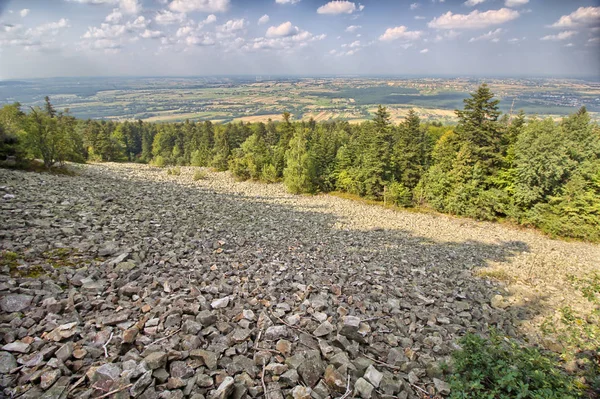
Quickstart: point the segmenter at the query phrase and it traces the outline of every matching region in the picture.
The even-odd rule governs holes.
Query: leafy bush
[[[574,377],[568,375],[560,368],[557,360],[553,354],[544,352],[536,348],[523,346],[512,340],[504,338],[493,331],[489,339],[469,333],[460,340],[462,350],[453,353],[454,365],[453,373],[450,378],[452,392],[450,397],[454,399],[511,399],[515,398],[530,399],[566,399],[579,397],[583,390]]]
[[[163,167],[166,165],[166,161],[165,158],[159,155],[158,155],[154,157],[151,162],[151,165],[158,167]]]
[[[263,168],[261,174],[261,180],[267,183],[274,183],[278,181],[278,176],[276,167],[272,164],[268,164],[263,166]]]
[[[178,165],[177,167],[171,168],[170,167],[167,171],[167,175],[170,175],[177,176],[181,175],[181,169]]]
[[[193,180],[196,181],[205,179],[207,177],[207,173],[203,170],[198,170],[194,173],[193,178]]]
[[[398,206],[405,207],[411,206],[412,202],[412,192],[401,183],[397,182],[393,182],[388,186],[386,196],[386,200],[390,201],[393,204]]]

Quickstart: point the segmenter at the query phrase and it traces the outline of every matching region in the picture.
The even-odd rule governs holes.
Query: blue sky
[[[389,0],[338,1],[316,0],[0,0],[0,79],[63,76],[101,76],[142,75],[148,76],[219,75],[417,75],[600,76],[600,0]]]

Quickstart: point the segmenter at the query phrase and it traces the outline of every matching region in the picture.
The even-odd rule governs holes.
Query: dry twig
[[[114,394],[120,392],[133,386],[135,384],[129,384],[120,388],[109,392],[97,397],[97,399],[102,399]]]
[[[346,391],[343,396],[342,396],[338,399],[345,399],[350,395],[352,391],[350,389],[350,374],[348,374],[347,377],[347,387]]]
[[[157,343],[170,338],[176,334],[182,329],[180,328],[179,328],[170,334],[162,338],[156,340],[151,343],[150,345],[153,345]]]
[[[109,357],[107,349],[107,345],[109,344],[113,337],[113,333],[112,331],[109,338],[103,346],[104,352],[105,353],[105,357],[107,358]]]
[[[364,357],[373,361],[377,363],[382,366],[389,368],[393,370],[401,371],[401,368],[398,367],[378,360],[363,353],[363,355]]]

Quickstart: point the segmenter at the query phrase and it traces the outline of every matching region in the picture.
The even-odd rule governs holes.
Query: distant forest
[[[501,114],[498,102],[485,84],[469,97],[465,99],[463,110],[457,110],[458,125],[447,126],[437,123],[422,123],[413,110],[400,125],[392,125],[386,108],[380,105],[373,120],[357,125],[341,122],[292,121],[289,113],[283,113],[283,122],[213,124],[209,122],[160,123],[78,120],[65,111],[57,112],[47,97],[45,106],[24,110],[18,103],[0,108],[0,159],[42,159],[47,168],[66,162],[144,162],[158,167],[191,165],[231,171],[238,180],[257,180],[269,183],[282,181],[291,193],[343,192],[404,207],[423,207],[446,213],[486,220],[507,219],[523,225],[534,226],[552,235],[600,242],[600,127],[591,121],[585,107],[558,122],[551,119],[526,119],[523,112],[513,115]]]

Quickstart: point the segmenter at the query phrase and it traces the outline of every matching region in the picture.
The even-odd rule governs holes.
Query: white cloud
[[[59,21],[47,23],[27,30],[26,34],[31,35],[37,36],[48,35],[54,35],[58,34],[60,30],[65,29],[70,27],[69,20],[62,17]]]
[[[185,13],[190,12],[224,12],[228,10],[230,2],[230,0],[174,0],[169,4],[169,8],[173,11]]]
[[[276,0],[276,3],[279,4],[295,4],[301,1],[299,0]]]
[[[356,11],[361,11],[365,8],[360,4],[358,8],[355,3],[350,1],[342,0],[334,0],[322,6],[317,9],[317,13],[322,14],[351,14]]]
[[[498,28],[498,29],[491,31],[479,36],[471,38],[468,42],[483,41],[487,41],[498,42],[499,40],[498,36],[504,32],[503,28]]]
[[[421,54],[425,54],[429,52],[429,49],[425,48],[426,49],[422,49],[420,52]]]
[[[123,16],[123,15],[118,8],[116,8],[105,18],[105,22],[114,23],[118,23],[122,20]]]
[[[422,31],[408,31],[406,26],[399,26],[392,28],[387,28],[383,35],[379,36],[379,40],[384,41],[389,41],[401,39],[410,41],[415,40],[420,38],[423,33]]]
[[[446,39],[450,39],[448,40],[454,39],[460,36],[460,33],[454,30],[449,30],[449,31],[436,35],[436,36],[433,40],[433,42],[440,42]]]
[[[147,29],[139,35],[143,38],[146,39],[155,39],[160,38],[164,36],[163,32],[159,31],[154,31]]]
[[[464,5],[471,7],[477,6],[477,5],[485,2],[485,0],[468,0],[464,2]]]
[[[217,27],[217,30],[222,33],[227,34],[231,34],[234,32],[239,31],[245,28],[247,24],[247,21],[243,18],[239,19],[228,20],[225,24],[224,24]]]
[[[344,30],[347,32],[355,32],[357,30],[362,28],[362,26],[358,25],[350,25]]]
[[[185,44],[189,45],[190,46],[211,46],[215,45],[215,41],[210,36],[206,35],[199,36],[197,35],[190,35],[192,36],[188,36],[185,40]]]
[[[575,11],[571,14],[562,16],[559,20],[552,25],[552,27],[561,28],[568,28],[580,26],[600,25],[600,7],[580,7]]]
[[[577,34],[577,32],[572,30],[568,31],[564,31],[554,35],[548,35],[541,38],[540,40],[549,41],[555,41],[564,40],[569,38]]]
[[[287,21],[287,22],[283,23],[278,26],[273,26],[269,27],[266,33],[266,37],[270,38],[277,37],[284,37],[296,35],[300,31],[297,26],[293,26],[291,22]]]
[[[148,26],[149,22],[144,16],[139,16],[134,21],[126,23],[126,29],[129,30],[135,30],[144,29]]]
[[[126,26],[122,25],[110,25],[105,23],[101,23],[100,27],[89,27],[82,37],[82,38],[87,39],[91,39],[118,38],[124,35],[127,31]]]
[[[20,14],[21,17],[25,17],[29,14],[30,10],[28,9],[22,9],[19,14]]]
[[[180,24],[184,22],[186,17],[184,13],[174,13],[168,10],[164,10],[158,12],[154,18],[155,22],[161,25],[168,25],[177,23]]]
[[[420,4],[415,2],[416,3],[412,3],[409,8],[411,9],[409,10],[415,10],[420,7]]]
[[[269,22],[270,18],[266,13],[265,15],[264,15],[258,19],[258,25],[260,25],[265,24]]]
[[[207,18],[200,23],[204,25],[211,24],[217,21],[217,19],[216,15],[212,14],[211,14],[207,16]]]
[[[521,37],[523,38],[512,38],[508,40],[508,43],[512,43],[513,44],[518,43],[522,41],[526,40],[526,37]]]
[[[290,51],[295,48],[301,48],[306,46],[311,42],[323,40],[326,36],[325,34],[318,35],[316,36],[307,31],[302,30],[296,27],[292,27],[291,30],[296,32],[295,34],[284,36],[262,37],[254,39],[253,42],[247,44],[242,47],[245,51],[268,50],[279,50]],[[284,28],[277,32],[282,34],[286,32]],[[280,27],[271,27],[275,29]]]
[[[414,17],[415,20],[422,20],[426,19],[426,17],[417,15],[417,16]]]
[[[468,14],[454,14],[450,11],[434,19],[428,23],[429,28],[446,29],[470,29],[485,28],[490,26],[502,24],[515,19],[520,15],[518,11],[505,8],[497,10],[491,10],[484,12],[480,12],[476,10]]]
[[[505,0],[505,6],[508,7],[517,7],[522,6],[530,2],[528,1],[530,0]]]

